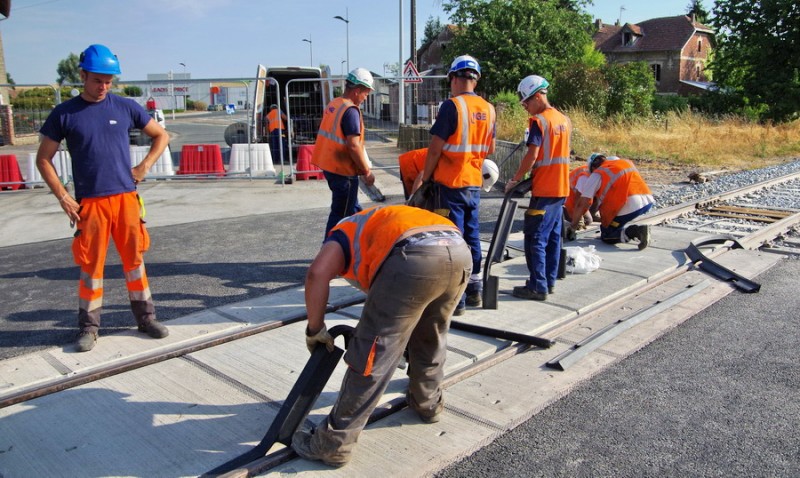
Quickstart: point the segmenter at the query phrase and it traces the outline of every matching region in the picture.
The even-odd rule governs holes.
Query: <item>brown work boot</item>
[[[645,249],[650,243],[650,225],[642,225],[637,228],[639,228],[637,236],[638,240],[639,240],[638,249],[641,250]]]
[[[416,412],[421,421],[427,424],[431,424],[439,422],[441,418],[441,414],[444,408],[443,394],[439,399],[436,405],[433,409],[422,409],[413,397],[409,391],[406,395],[406,400],[409,407]]]
[[[76,350],[79,352],[85,352],[89,351],[94,348],[97,341],[97,333],[89,331],[81,331],[79,334],[78,339],[76,343]]]
[[[338,468],[347,464],[350,458],[350,454],[340,454],[334,453],[333,455],[327,456],[319,452],[314,451],[312,443],[312,439],[314,435],[314,430],[297,429],[292,437],[291,448],[301,457],[308,460],[317,461],[321,461],[327,465]]]
[[[138,331],[144,333],[153,338],[157,338],[157,339],[166,337],[169,335],[169,331],[166,326],[158,322],[154,319],[138,326]]]

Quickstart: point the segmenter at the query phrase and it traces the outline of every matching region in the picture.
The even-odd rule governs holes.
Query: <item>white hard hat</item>
[[[497,165],[494,161],[488,159],[484,159],[482,167],[482,176],[483,178],[482,187],[484,191],[489,192],[498,179],[499,175],[499,169]]]
[[[481,70],[478,61],[473,57],[469,55],[462,55],[455,58],[451,64],[451,66],[448,75],[455,74],[458,72],[464,72],[465,74],[469,74],[472,79],[480,79],[481,75]],[[475,72],[470,74],[469,72]]]
[[[367,69],[363,68],[356,68],[349,73],[346,79],[346,81],[355,85],[363,86],[369,88],[370,90],[374,90],[374,82],[373,77]]]
[[[533,75],[529,75],[520,82],[517,90],[521,101],[524,101],[538,92],[543,91],[546,95],[549,82],[541,76]]]

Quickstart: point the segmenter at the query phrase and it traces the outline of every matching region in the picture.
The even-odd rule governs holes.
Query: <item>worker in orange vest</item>
[[[305,298],[307,313],[306,343],[311,352],[321,343],[333,351],[333,339],[327,331],[324,318],[329,296],[330,281],[341,275],[368,294],[361,315],[344,357],[348,365],[337,400],[327,418],[312,431],[301,429],[293,435],[292,448],[303,458],[322,461],[331,466],[342,466],[349,461],[359,435],[390,381],[407,348],[408,352],[408,403],[424,423],[438,422],[444,407],[442,384],[447,347],[447,333],[452,314],[466,287],[472,264],[470,251],[457,227],[447,218],[420,208],[402,205],[372,208],[345,218],[334,227],[308,270],[305,285]]]
[[[467,305],[478,307],[482,305],[481,251],[479,231],[480,188],[483,184],[482,168],[484,159],[495,150],[496,116],[494,107],[474,92],[481,75],[479,62],[470,55],[463,55],[455,58],[451,65],[448,76],[452,97],[442,103],[435,122],[430,131],[431,137],[424,169],[419,184],[433,180],[439,199],[448,210],[448,217],[459,227],[471,249],[473,260],[473,268],[466,294],[456,310],[456,315],[463,315]]]
[[[363,177],[366,186],[374,184],[375,177],[371,171],[364,144],[365,131],[363,118],[359,106],[374,89],[374,81],[370,72],[363,68],[356,68],[348,74],[343,94],[330,102],[325,108],[316,140],[311,162],[322,170],[332,194],[332,203],[325,231],[325,237],[341,219],[363,210],[358,200],[359,176]]]
[[[650,244],[650,225],[626,225],[636,218],[648,212],[653,206],[655,201],[649,188],[631,161],[614,156],[607,156],[594,152],[587,161],[591,174],[583,184],[581,190],[581,197],[573,210],[571,227],[576,228],[578,219],[588,210],[590,201],[594,198],[598,205],[601,218],[601,240],[609,244],[626,243],[636,239],[640,251]]]
[[[547,98],[549,82],[541,76],[531,75],[523,79],[518,86],[518,93],[522,104],[530,116],[527,143],[528,149],[512,179],[505,185],[508,193],[529,171],[532,177],[531,198],[524,219],[524,246],[529,275],[526,285],[513,287],[513,296],[530,300],[546,300],[548,294],[553,292],[558,273],[561,252],[563,219],[563,205],[569,193],[569,178],[570,146],[572,127],[569,118],[550,105]]]
[[[288,120],[286,114],[281,111],[276,104],[272,104],[266,118],[266,125],[268,133],[271,153],[273,160],[278,161],[282,163],[287,160],[289,156],[286,123]]]
[[[571,216],[574,211],[576,205],[581,196],[580,192],[580,188],[591,173],[587,164],[582,164],[571,171],[569,175],[569,185],[570,191],[563,208],[564,216],[567,225],[566,240],[575,240],[577,229],[570,228],[571,220]],[[578,228],[581,229],[593,223],[594,219],[593,214],[596,214],[595,208],[590,207],[579,220],[578,221]]]

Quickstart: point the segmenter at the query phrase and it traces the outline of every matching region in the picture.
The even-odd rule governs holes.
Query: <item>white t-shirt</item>
[[[602,183],[602,178],[600,174],[596,173],[592,173],[589,177],[579,179],[576,186],[582,197],[589,198],[594,198]],[[625,215],[636,211],[647,205],[655,202],[653,196],[649,194],[640,194],[628,196],[626,202],[617,214],[619,216]],[[618,157],[608,157],[605,161],[613,161],[619,159]],[[585,179],[584,182],[580,180]]]

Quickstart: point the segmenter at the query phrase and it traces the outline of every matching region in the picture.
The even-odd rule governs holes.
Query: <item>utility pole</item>
[[[416,0],[411,0],[411,7],[410,5],[411,15],[410,35],[411,39],[411,60],[415,67],[417,67],[416,31]],[[411,104],[412,124],[417,124],[418,118],[417,103],[418,101],[417,92],[418,94],[417,83],[411,83]]]

